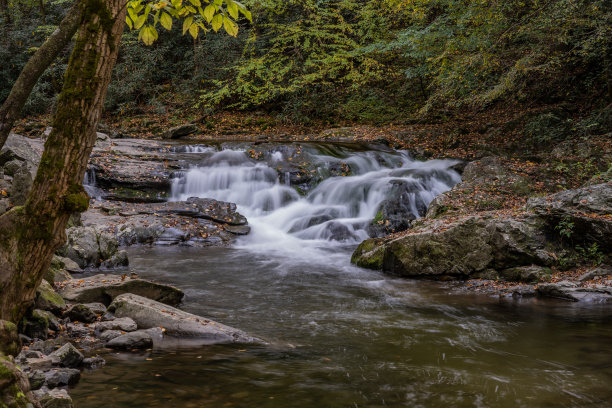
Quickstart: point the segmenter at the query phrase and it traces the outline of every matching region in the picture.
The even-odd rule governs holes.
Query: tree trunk
[[[0,150],[5,143],[12,128],[37,81],[47,68],[51,64],[70,41],[79,26],[80,12],[79,1],[77,1],[69,11],[60,24],[58,28],[41,46],[31,57],[21,72],[17,80],[13,86],[9,95],[0,108]]]
[[[95,130],[99,121],[106,91],[117,56],[118,47],[125,24],[126,0],[81,0],[81,16],[77,39],[66,73],[63,89],[60,95],[51,133],[48,138],[34,182],[24,207],[17,207],[0,217],[0,319],[17,322],[33,301],[36,289],[49,266],[53,252],[65,242],[65,228],[70,214],[76,211],[82,212],[88,208],[89,198],[81,185],[89,157],[96,139]]]

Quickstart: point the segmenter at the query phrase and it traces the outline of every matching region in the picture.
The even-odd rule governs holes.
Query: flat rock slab
[[[109,304],[116,297],[125,293],[132,293],[164,303],[171,305],[175,305],[179,304],[185,294],[178,288],[141,279],[135,279],[109,274],[100,274],[82,279],[74,279],[69,281],[63,282],[59,293],[63,298],[72,303],[86,303],[97,302],[105,304]]]
[[[167,335],[183,337],[195,337],[207,340],[206,344],[235,343],[261,343],[261,340],[252,337],[240,330],[218,323],[206,318],[191,314],[149,299],[133,294],[124,294],[115,298],[109,309],[114,312],[117,317],[130,317],[136,322],[139,328],[149,328],[162,327]]]

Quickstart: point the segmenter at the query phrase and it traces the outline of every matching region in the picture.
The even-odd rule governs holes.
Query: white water
[[[351,176],[327,178],[303,198],[289,186],[289,173],[279,173],[267,164],[251,160],[244,151],[228,149],[206,155],[198,165],[187,170],[182,176],[175,179],[172,188],[172,200],[185,200],[190,197],[204,197],[236,203],[240,212],[247,217],[253,231],[241,242],[245,246],[301,253],[307,257],[307,247],[329,246],[331,242],[353,243],[369,238],[366,229],[378,212],[381,202],[387,198],[392,186],[391,182],[404,182],[410,185],[409,201],[403,204],[418,218],[420,208],[426,208],[434,197],[448,190],[461,180],[459,174],[450,168],[457,161],[447,160],[432,160],[425,162],[413,160],[406,152],[344,152],[347,158],[343,159],[311,152],[310,159],[320,173],[325,174],[330,166],[344,163],[351,168]],[[282,151],[275,151],[270,156],[271,166],[276,166],[284,159]]]

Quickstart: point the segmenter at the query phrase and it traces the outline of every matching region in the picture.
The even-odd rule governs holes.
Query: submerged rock
[[[108,274],[100,274],[83,279],[67,281],[59,292],[64,299],[74,303],[87,303],[96,302],[108,305],[117,296],[126,293],[132,293],[164,303],[171,305],[177,305],[182,299],[184,295],[180,289],[174,287],[145,280]]]
[[[612,302],[612,287],[608,286],[583,287],[579,287],[576,283],[567,281],[562,281],[555,283],[547,283],[539,284],[536,290],[538,295],[542,297],[547,297],[556,298],[573,301],[583,301],[599,303],[603,303]]]
[[[131,317],[137,324],[139,328],[151,328],[162,327],[167,335],[176,336],[198,337],[207,340],[209,344],[222,343],[252,343],[260,341],[239,330],[216,322],[211,320],[176,309],[155,301],[132,294],[125,294],[117,297],[109,307],[117,317]]]

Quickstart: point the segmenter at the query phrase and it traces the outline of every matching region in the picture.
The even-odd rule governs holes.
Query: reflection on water
[[[71,393],[78,408],[109,407],[403,407],[612,407],[612,317],[607,307],[557,302],[516,302],[472,295],[450,296],[440,283],[399,280],[349,266],[350,248],[310,248],[302,258],[278,249],[276,256],[251,250],[248,241],[238,248],[142,248],[130,250],[131,267],[143,277],[176,284],[187,292],[183,309],[210,317],[268,340],[269,346],[217,346],[155,350],[141,354],[109,353],[106,367],[84,374],[78,386]]]

